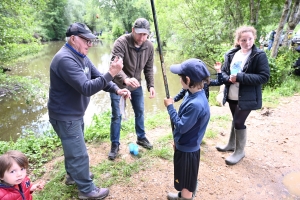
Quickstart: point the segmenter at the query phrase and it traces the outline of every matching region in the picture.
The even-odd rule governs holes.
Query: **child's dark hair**
[[[11,167],[13,163],[14,160],[19,166],[23,168],[28,169],[28,160],[25,154],[19,151],[15,150],[11,150],[0,156],[0,178],[3,178],[4,176],[5,171],[8,171]]]
[[[209,77],[206,77],[203,81],[196,83],[194,81],[190,79],[190,82],[189,87],[191,88],[195,88],[193,87],[199,86],[201,90],[203,87],[204,89],[204,83],[205,83],[209,84],[210,82],[210,81]],[[178,74],[181,78],[184,83],[187,84],[187,80],[186,75],[180,74]]]

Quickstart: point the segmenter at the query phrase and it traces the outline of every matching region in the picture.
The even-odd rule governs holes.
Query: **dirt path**
[[[289,182],[289,186],[295,189],[297,196],[291,193],[283,183],[284,177],[290,173],[295,172],[299,175],[300,171],[300,107],[299,109],[300,96],[296,95],[295,96],[283,99],[278,107],[274,109],[257,111],[252,112],[246,121],[248,133],[246,148],[246,156],[241,162],[233,166],[226,166],[224,159],[231,153],[223,153],[216,151],[215,145],[227,142],[228,135],[223,136],[220,134],[216,139],[206,140],[206,144],[202,146],[201,160],[198,181],[198,187],[197,194],[195,199],[212,200],[216,199],[237,200],[243,199],[260,200],[279,200],[283,199],[294,200],[300,200],[300,176],[294,176],[294,182]],[[124,200],[142,200],[165,199],[168,192],[176,192],[173,186],[173,165],[171,161],[157,160],[152,163],[150,167],[135,174],[131,178],[131,182],[127,184],[116,184],[110,187],[110,195],[105,199]],[[107,158],[107,154],[110,148],[109,144],[104,144],[100,146],[89,146],[89,152],[91,165],[95,165]],[[135,141],[135,137],[132,133],[127,140],[121,142],[121,156],[117,159],[133,159],[128,154],[128,148],[125,144],[129,141]],[[153,143],[155,149],[155,140],[163,134],[171,131],[166,129],[156,129],[148,132],[148,137]],[[211,115],[230,114],[229,107],[211,107]],[[228,133],[229,125],[225,131],[223,126],[220,129],[220,133]],[[209,126],[217,126],[214,123]]]

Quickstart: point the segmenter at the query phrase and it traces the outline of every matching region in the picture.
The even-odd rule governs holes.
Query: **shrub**
[[[270,56],[270,52],[267,52],[268,60],[269,60],[270,72],[270,78],[266,86],[269,86],[274,89],[280,87],[283,82],[290,76],[291,76],[292,66],[296,60],[299,54],[295,51],[288,50],[285,48],[281,48],[278,53],[278,54],[277,58],[273,58]]]
[[[112,29],[112,34],[115,39],[122,35],[123,33],[124,35],[124,28],[118,23],[114,23]]]

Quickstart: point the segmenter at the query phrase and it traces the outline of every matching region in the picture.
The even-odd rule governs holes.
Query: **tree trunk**
[[[292,12],[290,13],[289,18],[287,29],[282,46],[286,46],[286,47],[290,46],[291,38],[293,34],[293,31],[299,22],[300,20],[300,12],[299,8],[300,0],[296,0],[292,8]]]
[[[274,42],[274,43],[271,50],[271,57],[276,58],[278,53],[279,43],[280,43],[280,39],[283,29],[283,28],[287,21],[289,11],[291,6],[292,0],[286,0],[284,6],[282,14],[278,27],[276,31]]]
[[[258,23],[259,12],[260,6],[260,0],[258,0],[256,3],[255,0],[250,0],[250,4],[249,2],[250,8],[250,23],[252,26],[256,26]]]

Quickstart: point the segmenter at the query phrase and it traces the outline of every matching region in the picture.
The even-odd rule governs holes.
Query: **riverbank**
[[[300,113],[298,107],[300,99],[299,95],[281,98],[279,105],[275,108],[252,111],[246,122],[248,131],[248,137],[246,147],[246,156],[241,162],[233,166],[227,166],[223,160],[231,153],[223,153],[216,151],[215,145],[227,142],[229,126],[228,117],[230,113],[228,106],[222,107],[212,106],[211,109],[212,118],[226,118],[226,121],[211,120],[208,129],[213,129],[218,130],[218,135],[214,138],[205,138],[205,144],[201,144],[201,160],[198,178],[198,187],[196,199],[266,199],[279,200],[284,199],[293,200],[300,199],[299,188],[299,179],[294,181],[285,179],[290,173],[295,179],[300,172],[300,160],[298,159],[300,150],[300,134],[299,125]],[[121,141],[121,145],[120,156],[113,162],[107,160],[107,155],[110,148],[110,144],[106,142],[99,144],[88,144],[88,150],[90,158],[91,170],[96,174],[95,183],[98,185],[105,186],[104,180],[112,175],[107,172],[99,173],[99,166],[104,163],[114,168],[118,163],[123,164],[123,168],[127,167],[127,163],[131,163],[140,162],[140,166],[136,166],[137,170],[129,169],[134,172],[131,175],[122,177],[123,181],[116,181],[111,183],[110,190],[110,194],[106,199],[120,200],[161,199],[165,199],[168,191],[176,192],[173,186],[173,170],[172,157],[163,159],[159,157],[149,157],[147,150],[140,149],[140,157],[134,157],[129,154],[128,145],[129,142],[135,142],[135,134],[129,134],[126,138]],[[53,181],[59,171],[61,180],[56,178],[55,181],[63,191],[68,190],[68,193],[63,193],[59,194],[62,199],[77,199],[77,191],[75,186],[68,187],[64,185],[64,172],[60,171],[63,165],[63,157],[61,156],[43,166],[47,171],[42,178],[48,182]],[[149,140],[153,142],[154,148],[153,150],[161,148],[161,138],[171,133],[168,120],[166,120],[166,125],[149,131],[147,133]],[[163,147],[173,151],[170,137]],[[37,192],[35,199],[43,199]],[[51,187],[46,187],[47,191],[51,194]]]

